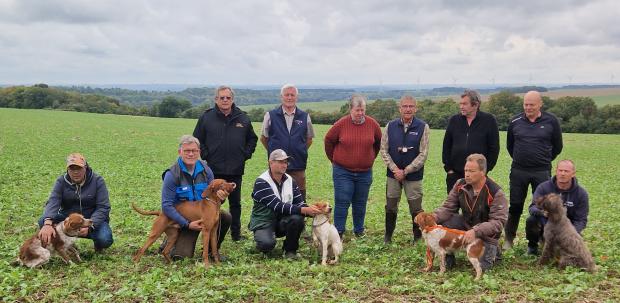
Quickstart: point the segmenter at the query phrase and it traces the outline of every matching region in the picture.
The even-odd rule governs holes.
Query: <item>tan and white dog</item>
[[[479,259],[484,253],[484,242],[478,238],[470,242],[464,242],[464,236],[465,232],[460,230],[452,229],[437,225],[433,214],[424,212],[418,214],[414,219],[414,223],[418,224],[427,245],[426,258],[427,265],[423,271],[430,271],[433,264],[433,254],[440,256],[440,273],[444,273],[446,269],[446,254],[461,250],[466,251],[468,259],[473,266],[476,272],[475,280],[478,280],[482,275],[482,271]]]
[[[336,264],[343,249],[342,242],[337,230],[334,225],[330,223],[330,216],[332,208],[326,202],[319,202],[312,205],[321,211],[321,213],[315,215],[313,219],[312,226],[313,243],[315,247],[318,247],[319,251],[322,255],[322,265],[332,264]]]
[[[55,227],[56,234],[46,246],[42,246],[42,242],[38,237],[38,232],[24,243],[21,247],[17,262],[21,265],[33,268],[47,263],[51,257],[52,253],[56,253],[68,264],[73,260],[77,262],[82,262],[79,254],[74,244],[82,227],[88,227],[92,226],[92,220],[84,218],[81,214],[76,213],[72,213],[63,222],[57,223]]]

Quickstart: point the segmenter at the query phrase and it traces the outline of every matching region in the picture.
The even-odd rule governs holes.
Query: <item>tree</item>
[[[178,99],[172,96],[169,96],[164,98],[158,106],[158,115],[161,117],[179,117],[182,112],[192,107],[191,102],[187,100],[183,99]]]
[[[491,95],[488,102],[483,103],[482,109],[494,115],[497,121],[498,126],[499,130],[507,130],[510,120],[513,116],[521,112],[522,112],[522,99],[519,97],[508,91],[503,91],[496,94]]]

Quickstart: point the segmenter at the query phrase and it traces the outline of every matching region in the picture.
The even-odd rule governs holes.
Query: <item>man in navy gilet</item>
[[[400,99],[399,110],[401,117],[389,122],[385,128],[382,136],[380,154],[387,167],[385,232],[384,240],[386,244],[391,242],[396,223],[398,211],[398,204],[400,200],[402,190],[404,189],[412,219],[419,213],[423,211],[422,206],[422,183],[424,167],[428,152],[428,143],[430,130],[427,123],[415,117],[416,109],[416,100],[411,96],[406,95]],[[412,230],[414,242],[421,238],[421,232],[417,224],[413,223]]]
[[[298,90],[293,84],[285,84],[281,89],[281,97],[282,105],[272,110],[265,113],[260,140],[267,150],[268,155],[277,149],[283,149],[290,157],[288,167],[286,173],[290,175],[296,182],[299,187],[305,202],[306,192],[306,180],[305,171],[307,163],[308,153],[308,149],[312,143],[314,132],[311,121],[310,116],[296,106],[298,94]]]

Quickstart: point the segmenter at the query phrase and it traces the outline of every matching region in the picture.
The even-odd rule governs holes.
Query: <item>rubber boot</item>
[[[413,239],[413,243],[415,243],[422,238],[422,233],[420,229],[418,224],[414,223],[412,225]]]
[[[397,213],[386,212],[385,219],[385,228],[384,243],[387,244],[391,243],[392,239],[393,233],[395,229],[397,217]]]
[[[509,215],[505,228],[505,235],[504,240],[505,238],[504,244],[502,248],[505,250],[508,250],[512,248],[514,239],[515,238],[519,223],[520,215],[516,215],[510,214]]]

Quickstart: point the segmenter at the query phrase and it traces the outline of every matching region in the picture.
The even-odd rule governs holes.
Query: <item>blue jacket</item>
[[[388,143],[389,143],[388,152],[391,158],[398,168],[403,169],[413,161],[417,157],[420,152],[420,143],[422,139],[426,123],[419,119],[414,117],[414,118],[405,132],[404,126],[400,118],[394,120],[388,123],[387,127]],[[411,181],[418,181],[423,179],[424,166],[417,171],[410,173],[406,175],[406,180]],[[394,178],[394,173],[387,167],[387,174],[388,177]],[[403,153],[398,151],[399,147],[407,147],[407,152]]]
[[[66,173],[58,177],[51,193],[45,206],[43,218],[50,218],[56,223],[70,214],[76,212],[93,221],[93,227],[98,228],[102,222],[109,222],[110,204],[108,191],[104,179],[100,176],[93,172],[91,168],[87,166],[84,184],[80,185],[73,183],[70,178]]]
[[[193,175],[190,175],[180,156],[176,162],[162,174],[163,181],[162,190],[162,209],[165,215],[179,224],[182,228],[186,228],[190,222],[186,219],[175,209],[175,205],[184,201],[201,201],[203,192],[214,178],[213,172],[207,165],[205,161],[201,160],[196,163]]]
[[[281,105],[275,109],[270,111],[269,115],[271,122],[269,129],[268,150],[267,157],[274,150],[279,149],[283,149],[287,154],[293,158],[289,159],[288,170],[302,170],[306,168],[308,155],[307,146],[307,134],[308,128],[307,124],[308,118],[308,114],[300,109],[296,107],[293,123],[289,134]]]
[[[576,178],[573,178],[571,188],[565,191],[558,188],[556,184],[556,175],[549,180],[542,183],[537,187],[533,196],[534,201],[539,197],[552,193],[560,194],[567,210],[567,216],[579,234],[584,228],[586,228],[589,210],[589,197],[587,192],[583,187],[579,186]],[[532,202],[529,208],[530,215],[538,217],[543,225],[546,224],[546,219],[539,208]]]

